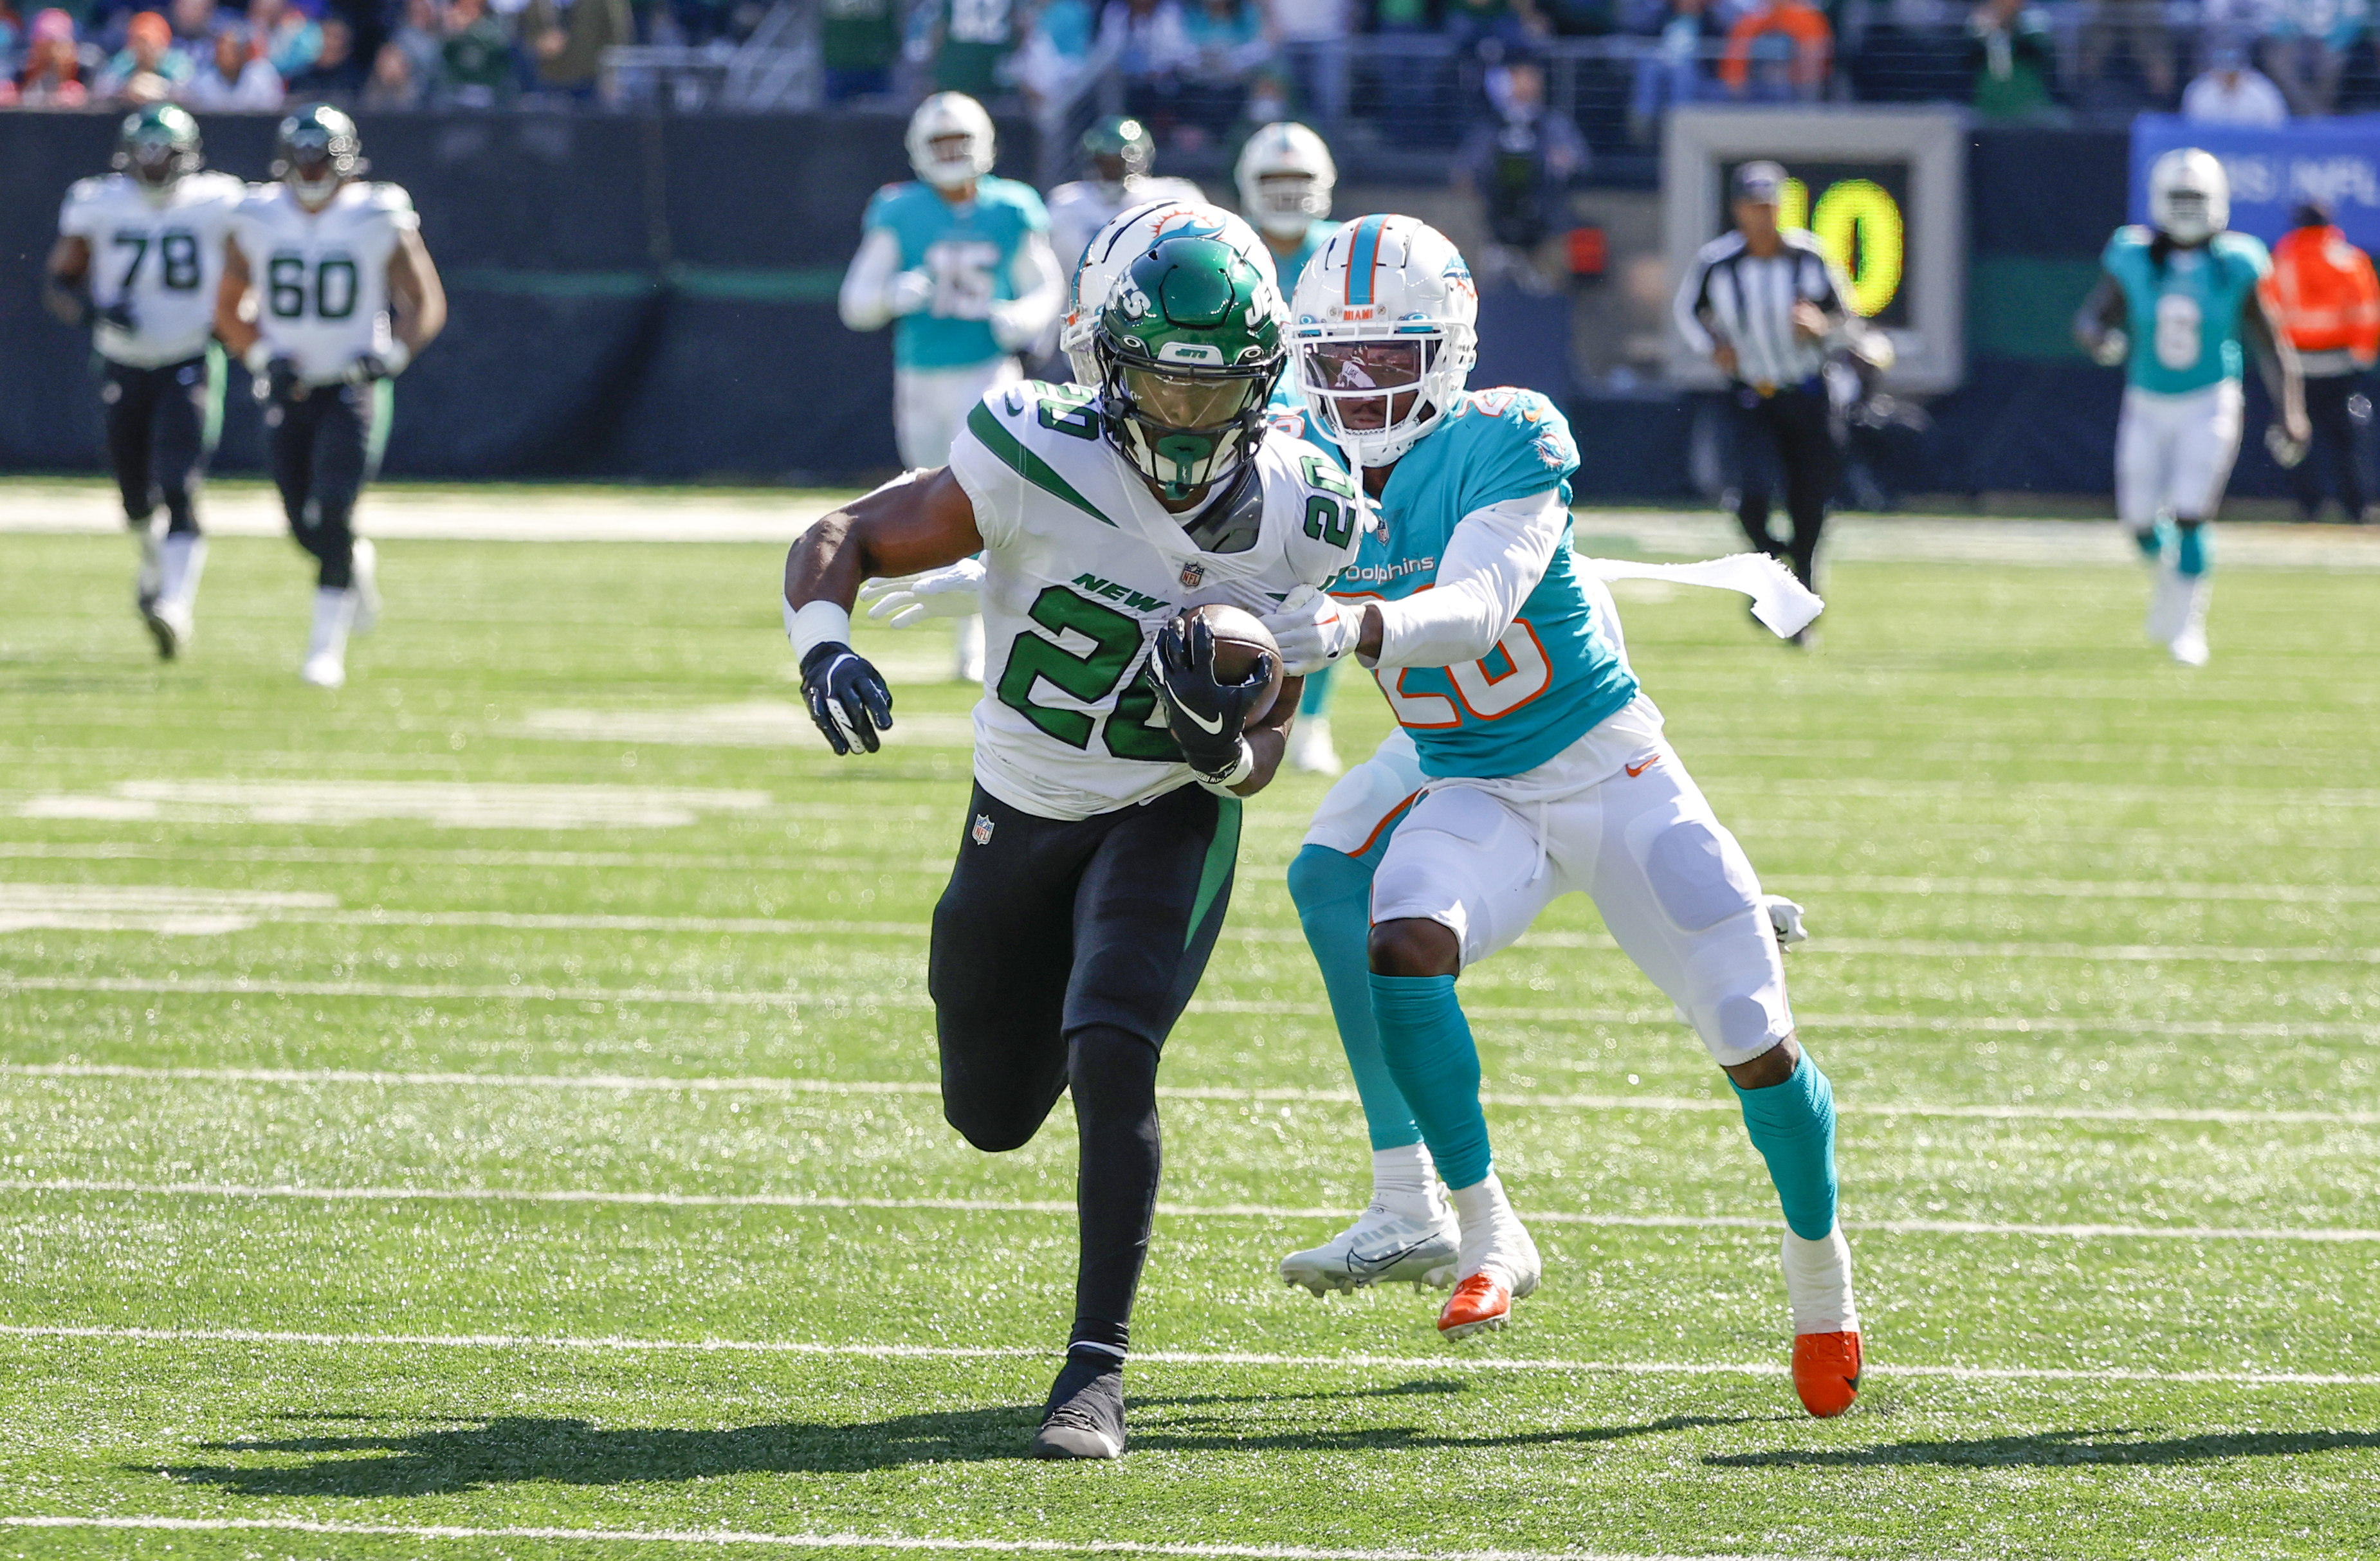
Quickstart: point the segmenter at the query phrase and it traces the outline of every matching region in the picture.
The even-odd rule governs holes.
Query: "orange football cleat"
[[[1795,1389],[1809,1414],[1828,1419],[1848,1410],[1857,1397],[1863,1368],[1861,1335],[1856,1331],[1804,1335],[1795,1337],[1792,1357],[1792,1373]]]
[[[1488,1274],[1481,1273],[1461,1281],[1442,1308],[1438,1325],[1442,1336],[1450,1340],[1466,1337],[1479,1332],[1501,1328],[1510,1317],[1512,1299],[1505,1286]]]

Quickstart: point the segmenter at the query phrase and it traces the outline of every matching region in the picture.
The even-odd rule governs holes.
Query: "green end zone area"
[[[1812,1422],[1791,1396],[1775,1204],[1719,1075],[1578,899],[1466,978],[1503,1171],[1548,1258],[1547,1286],[1485,1347],[1444,1347],[1409,1289],[1320,1302],[1273,1279],[1280,1255],[1328,1235],[1365,1193],[1365,1134],[1281,877],[1324,782],[1291,776],[1248,805],[1232,922],[1164,1068],[1167,1178],[1130,1369],[1134,1452],[1111,1469],[1020,1461],[1071,1309],[1073,1131],[1063,1107],[1025,1152],[979,1156],[939,1119],[923,929],[965,824],[966,707],[939,634],[862,634],[896,684],[894,740],[872,760],[835,761],[806,728],[771,595],[781,553],[767,545],[382,543],[387,616],[334,696],[298,685],[309,580],[284,543],[216,540],[189,659],[160,668],[129,609],[130,549],[118,538],[8,536],[0,583],[0,1555],[582,1557],[1112,1550],[1223,1556],[2352,1557],[2380,1551],[2380,798],[2374,576],[2242,569],[2217,575],[2211,668],[2186,672],[2139,640],[2145,580],[2122,568],[1843,563],[1814,654],[1780,647],[1719,595],[1621,586],[1631,650],[1682,756],[1774,889],[1806,905],[1815,938],[1788,962],[1804,1040],[1834,1078],[1872,1375],[1851,1415]],[[1378,696],[1346,678],[1333,708],[1342,755],[1360,756],[1387,728]]]

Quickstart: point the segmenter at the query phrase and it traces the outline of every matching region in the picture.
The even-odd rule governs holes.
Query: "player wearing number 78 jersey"
[[[393,381],[444,327],[446,302],[408,194],[394,184],[370,183],[354,123],[338,109],[316,104],[287,116],[277,128],[272,183],[256,188],[235,216],[215,315],[216,332],[249,369],[267,430],[270,466],[295,538],[319,563],[312,632],[300,676],[319,687],[343,684],[347,634],[370,628],[378,608],[371,543],[355,538],[351,517],[361,489],[377,468],[393,410]]]
[[[1377,674],[1403,730],[1333,786],[1291,868],[1289,880],[1357,1083],[1375,1151],[1375,1199],[1351,1229],[1282,1263],[1283,1278],[1321,1291],[1400,1277],[1457,1281],[1438,1325],[1451,1337],[1498,1326],[1541,1279],[1540,1255],[1496,1176],[1480,1101],[1481,1064],[1455,986],[1460,972],[1513,943],[1556,896],[1587,892],[1620,946],[1671,998],[1739,1090],[1744,1117],[1785,1205],[1785,1277],[1794,1322],[1795,1385],[1814,1414],[1840,1413],[1855,1393],[1861,1361],[1847,1249],[1837,1223],[1831,1089],[1798,1045],[1785,995],[1778,937],[1749,862],[1682,767],[1605,621],[1609,604],[1571,549],[1568,482],[1579,458],[1560,410],[1527,390],[1467,391],[1477,298],[1462,256],[1443,236],[1411,217],[1369,215],[1338,229],[1298,281],[1290,333],[1311,426],[1347,453],[1378,516],[1351,570],[1321,596],[1266,618],[1293,672],[1354,655]]]

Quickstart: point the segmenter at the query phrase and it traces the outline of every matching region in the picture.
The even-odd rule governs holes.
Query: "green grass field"
[[[2355,1556],[2380,1553],[2380,673],[2374,575],[2237,571],[2219,577],[2213,667],[2192,674],[2139,642],[2143,580],[2119,569],[1843,565],[1815,653],[1781,648],[1718,594],[1621,589],[1633,654],[1684,756],[1775,889],[1806,904],[1816,938],[1789,962],[1805,1042],[1835,1078],[1872,1375],[1854,1413],[1815,1423],[1791,1398],[1774,1201],[1717,1071],[1574,898],[1517,949],[1467,975],[1504,1173],[1547,1253],[1548,1283],[1500,1339],[1450,1348],[1410,1289],[1320,1303],[1273,1280],[1278,1255],[1329,1232],[1366,1188],[1362,1127],[1281,877],[1322,784],[1292,777],[1253,804],[1231,928],[1166,1060],[1167,1198],[1135,1325],[1132,1455],[1111,1468],[1020,1462],[1071,1310],[1073,1131],[1062,1109],[1026,1152],[979,1156],[939,1119],[922,934],[964,823],[966,700],[930,635],[868,636],[895,677],[902,730],[876,759],[837,762],[798,726],[767,546],[385,544],[386,620],[335,696],[297,684],[309,582],[286,543],[218,540],[191,659],[159,668],[132,616],[121,539],[8,536],[0,551],[0,1555],[650,1557],[752,1548],[1080,1550],[2038,1557]],[[1342,751],[1362,754],[1386,727],[1378,696],[1349,682],[1338,704]]]

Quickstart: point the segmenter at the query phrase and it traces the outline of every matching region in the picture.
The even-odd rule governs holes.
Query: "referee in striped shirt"
[[[1675,321],[1685,341],[1732,380],[1738,429],[1739,521],[1754,547],[1788,561],[1797,578],[1811,586],[1819,536],[1837,473],[1838,453],[1823,372],[1828,349],[1846,338],[1849,319],[1844,286],[1808,232],[1780,230],[1778,212],[1786,172],[1778,163],[1755,160],[1736,169],[1730,194],[1736,228],[1701,248],[1675,299]],[[1771,450],[1784,475],[1791,538],[1781,545],[1768,534],[1771,462],[1763,458]]]

